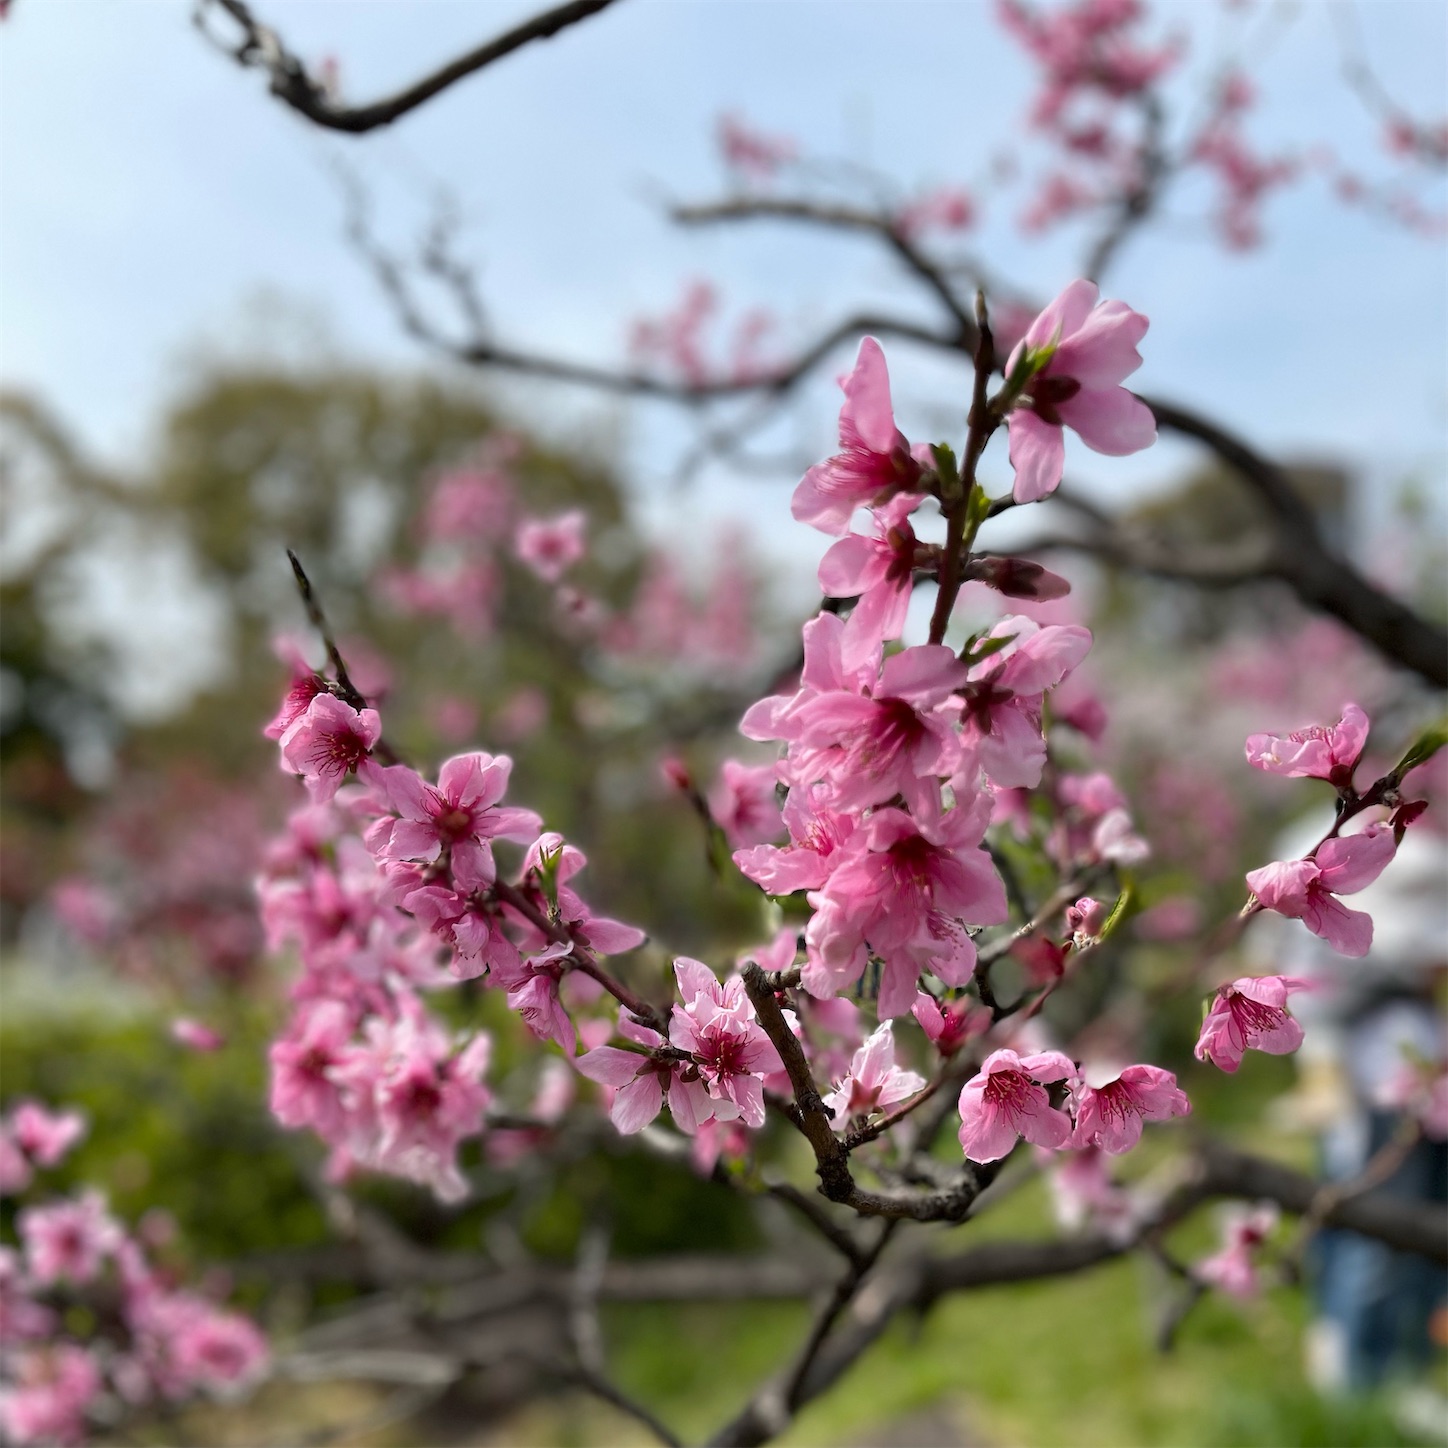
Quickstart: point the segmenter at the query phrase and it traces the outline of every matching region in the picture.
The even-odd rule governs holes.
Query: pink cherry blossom
[[[1298,976],[1241,977],[1219,989],[1204,1021],[1195,1050],[1196,1057],[1234,1074],[1248,1048],[1275,1055],[1290,1054],[1302,1044],[1303,1028],[1286,1010],[1287,997],[1294,991],[1310,988],[1310,982]]]
[[[857,599],[842,634],[842,656],[846,667],[857,667],[872,659],[882,641],[898,639],[903,631],[913,589],[916,537],[908,518],[924,501],[924,495],[904,492],[871,512],[874,537],[851,533],[830,547],[818,568],[818,582],[826,596]]]
[[[782,811],[783,824],[788,828],[791,843],[781,849],[767,844],[735,852],[733,859],[741,871],[769,894],[778,896],[823,886],[842,857],[841,848],[855,830],[855,816],[832,809],[823,799],[826,788],[797,785],[790,790]]]
[[[1096,1146],[1113,1155],[1128,1151],[1138,1143],[1145,1120],[1158,1121],[1189,1114],[1191,1106],[1186,1094],[1178,1088],[1173,1073],[1151,1065],[1135,1065],[1124,1068],[1116,1079],[1097,1088],[1081,1083],[1075,1092],[1077,1122],[1071,1145],[1079,1148]]]
[[[1092,450],[1116,457],[1148,448],[1155,440],[1157,424],[1149,408],[1119,384],[1142,364],[1136,347],[1148,328],[1148,319],[1120,302],[1100,302],[1096,283],[1084,279],[1073,282],[1038,316],[1012,354],[1006,369],[1009,376],[1026,350],[1052,349],[1049,360],[1027,385],[1020,404],[1009,414],[1010,459],[1015,472],[1014,499],[1019,503],[1033,502],[1053,492],[1060,482],[1064,465],[1063,425],[1071,427]]]
[[[355,1022],[350,1010],[340,1001],[321,1000],[304,1004],[290,1022],[285,1034],[273,1043],[269,1052],[272,1073],[270,1109],[281,1125],[292,1128],[310,1126],[329,1143],[339,1140],[345,1128],[347,1114],[339,1086],[339,1073],[354,1056],[353,1033]]]
[[[37,1165],[48,1168],[57,1165],[86,1131],[86,1120],[81,1112],[74,1110],[51,1112],[35,1101],[23,1101],[11,1112],[10,1127],[15,1144]]]
[[[802,780],[827,780],[835,809],[860,810],[900,795],[917,811],[939,790],[934,780],[953,773],[959,754],[958,741],[941,706],[965,679],[967,671],[947,646],[926,644],[907,649],[885,660],[878,683],[868,694],[843,689],[817,695],[800,706],[795,716],[799,739],[790,763]]]
[[[1195,1264],[1191,1271],[1198,1280],[1238,1298],[1247,1299],[1256,1295],[1260,1289],[1255,1254],[1276,1226],[1279,1213],[1274,1203],[1263,1203],[1255,1207],[1231,1205],[1224,1209],[1222,1221],[1224,1245],[1221,1251]]]
[[[672,1117],[679,1129],[690,1135],[713,1116],[714,1106],[696,1069],[678,1061],[602,1045],[578,1058],[574,1064],[584,1076],[614,1090],[608,1116],[622,1135],[635,1134],[656,1118],[667,1096]],[[628,1012],[620,1013],[618,1034],[650,1049],[665,1046],[664,1037],[635,1020]]]
[[[821,891],[809,895],[816,911],[807,928],[808,959],[803,972],[804,989],[823,998],[834,995],[860,977],[871,949],[885,961],[877,1007],[882,1018],[903,1014],[913,1005],[919,971],[929,969],[948,985],[965,985],[975,965],[975,946],[964,926],[1004,923],[1008,914],[1004,888],[987,852],[979,847],[991,810],[991,797],[985,793],[940,815],[917,820],[894,808],[877,809],[846,844],[842,861]]]
[[[528,519],[520,524],[515,537],[515,547],[518,558],[540,578],[549,583],[555,583],[585,555],[584,535],[587,519],[583,510],[573,509],[550,519]]]
[[[1068,1144],[1074,1126],[1066,1112],[1051,1106],[1044,1084],[1062,1081],[1075,1075],[1075,1063],[1056,1050],[1021,1057],[1013,1050],[1001,1048],[986,1058],[979,1073],[963,1086],[959,1100],[960,1124],[959,1139],[966,1158],[981,1163],[997,1160],[1011,1152],[1020,1136],[1038,1146],[1056,1149]]]
[[[1055,1216],[1062,1227],[1070,1231],[1078,1231],[1089,1221],[1115,1240],[1128,1240],[1140,1212],[1131,1195],[1111,1179],[1108,1153],[1095,1146],[1079,1150],[1066,1150],[1053,1154],[1042,1152],[1049,1162],[1048,1179]]]
[[[905,1100],[924,1088],[926,1079],[917,1073],[901,1069],[895,1063],[895,1046],[892,1023],[886,1020],[853,1055],[848,1073],[823,1100],[833,1114],[836,1129],[843,1129],[851,1119],[884,1110]]]
[[[1040,725],[1044,692],[1060,683],[1083,660],[1093,641],[1089,629],[1075,625],[1041,625],[1021,616],[1010,616],[998,622],[987,637],[1012,639],[1004,648],[973,666],[962,694],[963,743],[973,751],[993,784],[1003,788],[1033,788],[1039,784],[1047,749]]]
[[[76,1199],[59,1201],[51,1205],[26,1208],[17,1216],[17,1228],[25,1248],[28,1274],[35,1283],[45,1285],[62,1279],[75,1284],[84,1284],[96,1278],[105,1259],[117,1249],[122,1237],[120,1227],[108,1213],[103,1196],[91,1190]]]
[[[488,882],[493,876],[491,841],[500,838],[526,843],[536,838],[542,822],[532,810],[498,806],[506,791],[513,762],[509,757],[476,752],[451,757],[440,767],[437,786],[428,784],[414,771],[402,764],[374,771],[373,790],[399,816],[395,820],[385,817],[367,831],[367,844],[383,859],[433,861],[447,848],[455,868],[464,863],[475,879]]]
[[[707,798],[710,812],[732,847],[739,849],[761,845],[778,838],[784,829],[777,797],[777,772],[773,764],[750,766],[733,759],[726,759],[721,766],[719,779]]]
[[[910,1009],[927,1037],[943,1056],[951,1056],[971,1039],[988,1031],[994,1021],[990,1009],[964,996],[944,1003],[944,1007],[932,996],[923,991],[918,993]]]
[[[102,1392],[101,1372],[90,1352],[68,1342],[29,1351],[20,1357],[14,1367],[14,1381],[0,1390],[0,1422],[8,1443],[77,1445],[86,1439],[86,1411]]]
[[[357,710],[328,693],[318,693],[280,738],[281,755],[289,768],[301,775],[314,802],[330,801],[347,775],[367,762],[381,734],[380,716],[372,708]]]
[[[839,417],[840,453],[808,470],[795,492],[792,504],[793,517],[827,533],[843,536],[857,507],[882,503],[900,492],[916,492],[925,469],[911,453],[909,443],[895,426],[884,354],[875,338],[867,337],[862,341],[854,370],[840,381],[846,398]]]
[[[1373,931],[1371,916],[1344,906],[1336,896],[1355,893],[1372,883],[1391,860],[1396,848],[1391,829],[1376,823],[1358,835],[1329,839],[1318,848],[1313,858],[1273,863],[1247,874],[1246,882],[1261,905],[1286,916],[1302,919],[1307,928],[1324,939],[1340,953],[1354,958],[1366,955],[1371,947]]]
[[[739,727],[745,738],[761,741],[774,740],[795,741],[801,736],[801,711],[819,696],[839,691],[863,693],[874,688],[879,672],[879,655],[875,654],[857,666],[846,666],[843,657],[843,632],[846,624],[838,615],[826,612],[817,615],[805,624],[802,632],[804,661],[797,690],[792,694],[772,695],[756,702],[745,713]]]
[[[617,955],[635,949],[647,938],[645,932],[633,926],[599,915],[566,883],[585,867],[587,860],[582,851],[567,843],[555,832],[544,832],[530,847],[524,858],[524,872],[528,877],[542,870],[545,860],[556,860],[555,884],[558,922],[568,929],[573,939],[602,955]],[[533,940],[536,934],[530,923],[522,920],[519,924],[521,939]],[[546,943],[539,937],[536,942],[540,946]]]
[[[1368,716],[1354,703],[1347,703],[1337,724],[1329,726],[1313,725],[1281,737],[1263,733],[1250,735],[1245,745],[1248,764],[1267,772],[1295,778],[1307,777],[1323,779],[1339,786],[1350,783],[1354,767],[1363,750],[1369,728]]]
[[[683,1003],[670,1016],[670,1044],[692,1055],[712,1104],[712,1115],[721,1122],[741,1118],[746,1125],[757,1129],[764,1124],[763,1076],[784,1070],[776,1049],[754,1019],[754,1011],[743,990],[743,981],[736,977],[723,984],[700,962],[681,958],[674,963]]]

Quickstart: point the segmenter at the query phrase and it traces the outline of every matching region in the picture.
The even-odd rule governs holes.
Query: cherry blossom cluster
[[[708,331],[720,307],[717,291],[708,281],[696,280],[687,286],[677,306],[659,317],[637,319],[630,328],[629,351],[636,363],[655,365],[692,387],[705,387],[720,382],[746,382],[768,376],[777,366],[777,360],[770,359],[763,348],[776,323],[772,313],[763,308],[748,309],[735,320],[723,360],[714,358]]]
[[[269,1357],[266,1339],[252,1320],[180,1285],[175,1269],[154,1264],[147,1248],[163,1247],[173,1231],[168,1221],[152,1213],[133,1234],[111,1214],[101,1193],[89,1188],[76,1195],[23,1205],[14,1216],[18,1245],[0,1244],[0,1426],[8,1443],[76,1444],[85,1441],[91,1420],[113,1417],[116,1407],[185,1400],[198,1393],[226,1394],[243,1388],[263,1374]],[[35,1102],[21,1102],[6,1117],[0,1132],[0,1195],[17,1195],[30,1187],[33,1169],[55,1166],[86,1127],[77,1111],[50,1112]],[[82,1335],[76,1323],[98,1324]]]
[[[1063,1210],[1126,1233],[1141,1218],[1138,1201],[1112,1181],[1107,1161],[1135,1147],[1146,1124],[1188,1115],[1191,1105],[1171,1072],[1150,1064],[1075,1058],[1052,1040],[1038,1010],[1111,932],[1117,911],[1088,894],[1004,936],[980,937],[1011,918],[1006,886],[989,845],[1012,835],[1067,880],[1119,876],[1149,855],[1124,795],[1107,773],[1074,771],[1052,755],[1051,721],[1095,740],[1106,724],[1099,700],[1067,685],[1093,642],[1086,627],[1009,614],[957,647],[945,642],[961,587],[971,581],[1007,599],[1060,600],[1069,585],[1034,562],[976,551],[976,532],[991,512],[1047,498],[1062,480],[1067,427],[1098,452],[1124,455],[1154,441],[1152,413],[1121,384],[1138,366],[1147,319],[1078,280],[1022,329],[991,396],[987,317],[962,465],[949,445],[913,446],[896,425],[883,351],[868,337],[843,385],[838,453],[806,472],[793,497],[793,515],[833,538],[818,577],[830,605],[804,625],[798,681],[746,710],[740,732],[777,752],[770,762],[726,761],[707,796],[676,760],[665,771],[727,842],[738,870],[793,919],[723,977],[704,961],[676,958],[668,1002],[633,992],[610,963],[643,944],[644,931],[599,914],[576,891],[585,856],[529,810],[505,803],[512,762],[480,751],[449,758],[432,779],[400,760],[384,739],[381,718],[345,677],[297,676],[268,732],[311,798],[273,849],[260,888],[269,941],[300,954],[290,1020],[272,1049],[274,1114],[288,1127],[309,1127],[331,1146],[334,1176],[360,1166],[410,1178],[452,1200],[467,1191],[458,1148],[487,1130],[489,1037],[446,1030],[424,996],[459,980],[480,980],[594,1087],[620,1133],[642,1133],[666,1110],[704,1172],[748,1156],[772,1098],[800,1100],[800,1070],[809,1072],[843,1151],[887,1137],[958,1068],[959,1145],[970,1162],[998,1162],[1023,1141],[1060,1158],[1052,1179]],[[1421,803],[1401,800],[1401,769],[1359,794],[1353,780],[1368,728],[1364,712],[1350,705],[1337,726],[1248,740],[1248,760],[1272,773],[1326,779],[1340,794],[1339,826],[1308,858],[1252,872],[1250,906],[1298,916],[1343,950],[1365,951],[1371,928],[1338,901],[1376,876]],[[1247,1049],[1291,1052],[1303,1037],[1285,1005],[1298,977],[1239,978],[1215,993],[1196,1054],[1233,1072]],[[556,581],[581,547],[582,520],[565,516],[519,535],[520,551],[545,581]],[[535,1125],[484,1149],[501,1161],[541,1138],[573,1097],[572,1074],[555,1074],[539,1086]],[[975,474],[992,435],[1007,431],[1014,488],[993,503]],[[943,1074],[932,1080],[897,1057],[896,1020],[908,1015],[925,1035]],[[928,642],[907,642],[913,592],[922,580],[937,584]],[[1007,955],[1027,985],[1013,1003],[997,999],[990,968]],[[1380,805],[1394,812],[1358,834],[1339,834],[1346,820]],[[924,509],[943,515],[946,543],[925,542]],[[494,849],[506,841],[519,851],[516,869],[502,873]]]

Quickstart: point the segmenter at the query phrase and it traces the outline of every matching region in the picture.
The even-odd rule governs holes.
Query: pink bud
[[[1066,910],[1065,915],[1067,926],[1079,943],[1085,940],[1092,940],[1099,936],[1105,924],[1108,914],[1106,906],[1101,902],[1091,897],[1082,897]]]

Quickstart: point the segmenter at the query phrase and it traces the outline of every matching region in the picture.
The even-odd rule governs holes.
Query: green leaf
[[[1132,916],[1139,912],[1141,905],[1133,877],[1123,874],[1123,888],[1099,934],[1098,939],[1103,941],[1110,937],[1114,930]]]
[[[1444,718],[1423,730],[1412,743],[1392,771],[1394,777],[1400,780],[1411,770],[1426,762],[1448,743],[1448,718]]]
[[[973,636],[968,642],[962,656],[967,666],[973,666],[999,652],[1014,640],[1015,634],[1001,636]]]

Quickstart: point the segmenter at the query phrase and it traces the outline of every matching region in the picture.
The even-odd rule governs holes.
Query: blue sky
[[[97,454],[136,462],[161,403],[184,381],[199,350],[235,354],[288,335],[349,358],[408,368],[424,362],[346,249],[331,159],[342,155],[376,191],[380,228],[398,242],[415,236],[440,185],[456,195],[497,330],[508,339],[602,361],[622,357],[629,318],[669,307],[688,278],[711,276],[731,307],[769,304],[799,336],[861,304],[904,296],[890,261],[859,240],[803,237],[778,227],[686,236],[659,217],[660,197],[711,195],[722,182],[711,139],[716,116],[730,108],[814,151],[867,162],[905,187],[980,177],[991,154],[1016,142],[1033,72],[984,4],[853,0],[628,0],[551,42],[518,53],[389,129],[358,140],[321,134],[266,97],[263,79],[212,51],[191,26],[186,0],[20,0],[0,33],[0,365],[4,382],[39,392]],[[1269,244],[1248,256],[1227,255],[1178,219],[1131,244],[1107,288],[1152,317],[1141,389],[1191,402],[1281,454],[1342,455],[1384,478],[1420,469],[1441,478],[1448,424],[1448,277],[1443,248],[1337,204],[1312,180],[1273,200],[1266,213]],[[1389,174],[1374,122],[1342,83],[1328,4],[1194,3],[1159,6],[1163,30],[1189,30],[1204,62],[1229,43],[1244,48],[1266,99],[1249,131],[1267,153],[1329,140],[1361,168]],[[255,0],[303,56],[337,55],[345,93],[360,99],[405,81],[532,9],[511,3]],[[560,436],[617,450],[656,519],[677,505],[665,482],[685,437],[678,417],[567,391],[516,390],[527,413]],[[1432,0],[1368,0],[1358,11],[1374,65],[1409,107],[1427,117],[1448,112],[1448,8]],[[975,246],[1022,285],[1048,296],[1075,275],[1084,246],[1077,230],[1024,244],[1010,225],[1021,191],[992,200]],[[936,432],[961,403],[959,376],[913,355],[891,355],[902,424]],[[1139,489],[1170,476],[1191,454],[1165,445],[1125,463],[1073,452],[1074,473],[1106,494]],[[695,492],[695,517],[759,515],[762,486],[782,525],[789,476],[743,480],[712,471]],[[780,435],[808,452],[830,450],[833,402],[825,375]],[[765,546],[811,550],[811,539]]]

